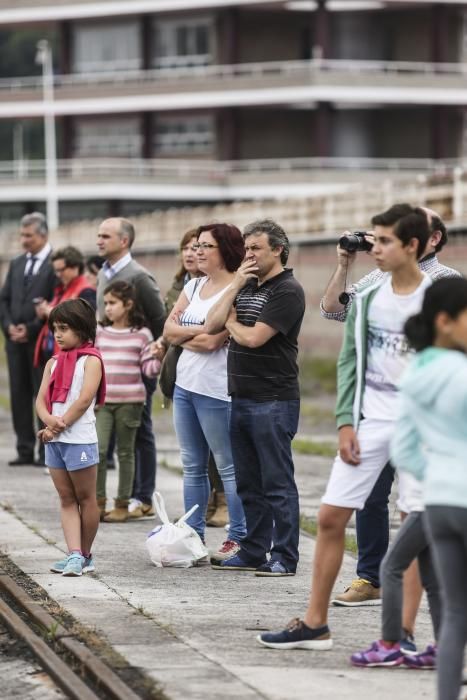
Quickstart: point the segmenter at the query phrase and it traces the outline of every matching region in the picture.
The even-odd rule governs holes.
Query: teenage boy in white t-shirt
[[[346,322],[344,339],[338,363],[338,392],[336,413],[339,436],[339,448],[318,515],[319,528],[314,561],[310,601],[303,621],[296,619],[282,632],[261,634],[257,638],[258,643],[271,648],[325,650],[332,648],[332,639],[327,623],[328,608],[332,590],[340,568],[344,551],[345,528],[354,510],[362,509],[381,471],[389,460],[389,446],[398,412],[397,383],[408,361],[409,352],[403,332],[405,320],[420,310],[425,290],[431,283],[430,278],[418,268],[417,259],[424,249],[430,233],[426,215],[422,209],[415,208],[408,214],[394,221],[389,213],[398,208],[394,207],[384,215],[374,218],[385,223],[374,225],[375,241],[371,252],[378,267],[387,275],[358,294]]]

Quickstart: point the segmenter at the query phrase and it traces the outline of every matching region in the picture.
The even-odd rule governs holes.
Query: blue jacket
[[[424,482],[424,504],[429,505],[447,505],[467,508],[467,356],[462,352],[431,347],[417,354],[403,377],[401,384],[402,411],[397,423],[391,446],[391,460],[398,469],[410,472],[419,480]]]

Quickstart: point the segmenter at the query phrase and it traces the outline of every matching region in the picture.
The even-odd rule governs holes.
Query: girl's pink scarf
[[[69,350],[61,350],[58,355],[53,358],[57,360],[56,367],[50,378],[46,395],[46,403],[47,409],[50,414],[54,402],[63,403],[65,402],[72,383],[77,360],[84,355],[91,355],[99,358],[102,366],[102,378],[97,393],[96,402],[99,406],[105,403],[106,386],[104,366],[100,352],[93,346],[91,342],[88,342],[79,347]]]

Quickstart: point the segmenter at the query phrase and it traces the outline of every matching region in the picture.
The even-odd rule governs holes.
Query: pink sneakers
[[[399,642],[388,648],[380,641],[374,641],[367,650],[357,652],[352,655],[350,660],[352,665],[362,667],[385,667],[398,666],[404,663],[405,658],[401,651]]]

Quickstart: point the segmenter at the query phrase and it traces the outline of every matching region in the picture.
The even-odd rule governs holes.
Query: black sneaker
[[[242,559],[239,554],[236,554],[228,559],[220,560],[213,557],[210,559],[212,569],[227,571],[256,571],[258,567],[258,564],[253,564],[249,563]]]
[[[290,576],[294,576],[296,572],[288,569],[282,562],[276,560],[267,562],[256,569],[255,576],[262,577],[275,577]]]
[[[276,649],[300,649],[324,651],[332,649],[333,644],[330,633],[329,627],[325,625],[318,628],[311,628],[298,618],[294,618],[288,625],[286,629],[278,633],[264,633],[256,637],[257,642],[263,646]]]

